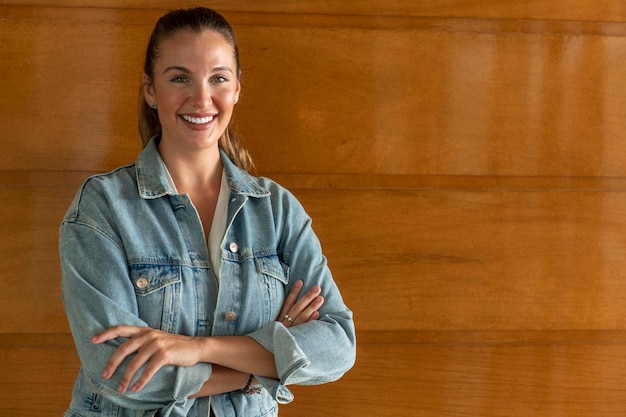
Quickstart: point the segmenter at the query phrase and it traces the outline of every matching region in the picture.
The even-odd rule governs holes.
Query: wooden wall
[[[210,5],[226,15],[238,31],[244,72],[242,97],[237,109],[237,126],[256,159],[261,174],[271,176],[293,190],[311,214],[344,297],[355,313],[359,342],[357,366],[339,382],[319,387],[296,388],[296,402],[281,409],[281,416],[381,417],[464,416],[617,416],[626,409],[626,6],[619,0],[448,0],[272,1],[216,0]],[[59,415],[66,408],[78,363],[60,300],[57,230],[62,216],[83,178],[132,161],[139,150],[135,111],[143,48],[154,21],[167,9],[186,4],[182,1],[100,0],[97,7],[84,0],[0,0],[0,283],[0,417]]]

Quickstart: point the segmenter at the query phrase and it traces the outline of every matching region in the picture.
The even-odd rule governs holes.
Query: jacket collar
[[[136,159],[135,166],[138,190],[141,198],[148,199],[153,199],[162,197],[166,195],[176,195],[177,193],[166,167],[158,151],[158,144],[160,140],[160,135],[152,138]],[[257,198],[269,196],[270,192],[266,188],[262,187],[257,179],[235,165],[221,149],[220,151],[222,162],[229,186],[232,192],[240,195]]]

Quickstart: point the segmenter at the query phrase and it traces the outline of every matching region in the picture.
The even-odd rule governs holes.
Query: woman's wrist
[[[236,391],[241,392],[242,388],[246,385],[249,377],[249,374],[244,373],[217,365],[212,365],[212,372],[209,378],[203,385],[197,393],[190,396],[192,398],[202,397]],[[252,379],[251,385],[255,385],[256,379]]]
[[[248,395],[260,393],[262,389],[262,387],[255,382],[257,382],[253,374],[250,374],[247,380],[246,384],[243,388],[238,391],[244,395]]]
[[[273,354],[270,352],[249,336],[212,336],[203,338],[199,350],[200,362],[215,364],[245,373],[247,379],[250,373],[267,377],[278,379],[278,375]],[[245,386],[246,379],[238,388]]]

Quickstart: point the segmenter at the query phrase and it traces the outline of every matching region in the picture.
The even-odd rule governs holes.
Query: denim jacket
[[[175,193],[157,149],[157,136],[141,152],[134,164],[89,178],[80,188],[61,225],[60,236],[63,300],[81,364],[66,417],[153,416],[166,417],[173,416],[206,417],[211,407],[217,417],[249,417],[276,416],[278,404],[293,400],[288,384],[320,384],[338,379],[355,363],[355,336],[352,313],[345,305],[329,270],[318,240],[311,227],[311,220],[293,195],[269,179],[253,177],[237,168],[223,152],[221,156],[230,189],[225,236],[221,245],[220,283],[210,268],[207,245],[199,217],[188,196]],[[116,388],[130,358],[125,361],[110,380],[102,379],[101,373],[107,361],[123,340],[116,339],[99,345],[90,344],[90,338],[95,334],[117,324],[148,326],[168,332],[193,336],[247,335],[273,353],[280,381],[257,376],[264,389],[259,394],[243,394],[238,391],[196,399],[189,399],[211,375],[211,363],[201,363],[188,367],[164,366],[139,393],[118,394]],[[321,308],[319,320],[288,328],[275,321],[287,293],[297,278],[305,282],[304,290],[320,284],[325,302]]]

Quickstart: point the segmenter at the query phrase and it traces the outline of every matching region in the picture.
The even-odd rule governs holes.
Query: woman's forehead
[[[182,65],[186,63],[186,65],[208,63],[212,65],[235,67],[235,61],[233,48],[223,35],[218,32],[207,30],[199,33],[188,30],[183,30],[164,40],[162,42],[159,48],[159,52],[156,64],[160,66]]]

